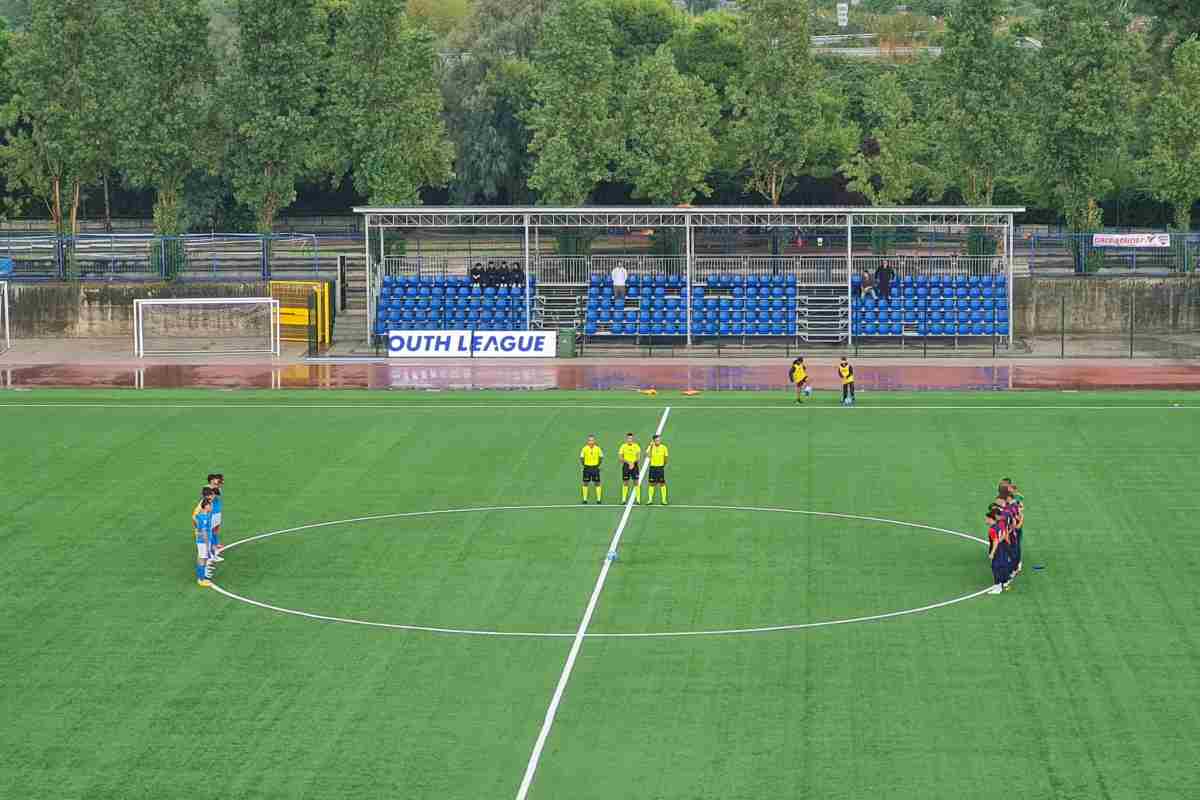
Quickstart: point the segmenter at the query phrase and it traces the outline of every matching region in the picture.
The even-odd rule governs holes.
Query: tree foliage
[[[615,62],[612,51],[613,26],[602,0],[563,0],[547,19],[534,60],[533,105],[526,117],[532,135],[529,150],[536,158],[528,185],[539,192],[542,202],[558,205],[579,205],[585,202],[598,183],[608,179],[619,154],[619,124],[614,109],[614,82]]]
[[[414,25],[392,0],[351,0],[343,23],[337,31],[331,59],[326,134],[332,134],[332,147],[317,156],[317,163],[326,165],[337,182],[348,173],[352,175],[356,190],[375,204],[418,204],[421,187],[446,185],[452,174],[453,147],[446,134],[433,33]]]
[[[295,199],[297,180],[305,173],[318,123],[317,58],[321,48],[314,0],[238,0],[239,62],[228,81],[224,98],[229,119],[229,138],[224,167],[230,177],[235,197],[255,210],[259,231],[271,232],[276,214]]]
[[[1151,144],[1149,155],[1145,162],[1145,169],[1154,197],[1172,205],[1175,229],[1189,231],[1192,205],[1200,201],[1200,38],[1193,36],[1174,50],[1172,73],[1153,102],[1150,122]]]
[[[717,155],[717,143],[713,132],[720,113],[715,91],[698,78],[682,75],[677,69],[670,51],[664,45],[653,55],[640,61],[632,72],[630,83],[623,97],[623,127],[627,134],[621,173],[634,187],[633,195],[660,204],[690,203],[697,193],[708,195],[712,190],[705,181]]]
[[[1031,174],[1041,182],[1037,188],[1050,204],[1062,210],[1072,230],[1087,231],[1099,226],[1098,200],[1113,186],[1110,172],[1104,165],[1119,157],[1128,146],[1132,124],[1130,112],[1133,87],[1129,78],[1131,49],[1126,41],[1127,17],[1123,0],[1062,0],[1049,8],[1044,18],[1044,48],[1040,56],[1037,85],[1046,102],[1039,102],[1034,120],[1033,167]]]
[[[850,180],[848,188],[864,195],[872,205],[897,205],[909,200],[918,189],[928,185],[932,179],[932,172],[927,165],[928,152],[927,131],[915,118],[913,103],[894,73],[884,73],[871,80],[866,96],[865,111],[871,123],[870,136],[859,151],[841,167],[841,172]]]
[[[734,113],[729,135],[739,164],[746,172],[745,186],[775,206],[800,176],[839,163],[852,152],[858,137],[855,127],[845,119],[845,98],[822,79],[822,70],[809,56],[808,0],[742,0],[745,66],[730,90]]]
[[[937,133],[929,138],[937,153],[936,169],[949,185],[956,188],[968,205],[992,205],[998,184],[1012,181],[1023,170],[1026,138],[1025,109],[1031,106],[1026,95],[1029,73],[1025,66],[1026,56],[1009,37],[997,34],[995,29],[1004,4],[999,0],[978,0],[956,6],[950,13],[943,54],[936,71],[940,102],[932,109]]]
[[[111,25],[92,0],[59,0],[35,5],[28,31],[19,37],[11,51],[12,95],[4,110],[4,121],[11,131],[0,153],[10,185],[26,191],[43,202],[57,231],[75,233],[84,188],[96,178],[101,168],[103,130],[107,117],[104,106],[105,93],[110,84],[103,67],[110,62]]]
[[[202,151],[213,146],[207,124],[211,109],[211,91],[215,69],[208,43],[209,17],[193,0],[128,0],[127,12],[117,17],[119,68],[122,90],[114,94],[113,117],[117,140],[117,163],[132,186],[156,190],[154,217],[156,230],[167,235],[183,232],[182,208],[185,179],[203,163]]]

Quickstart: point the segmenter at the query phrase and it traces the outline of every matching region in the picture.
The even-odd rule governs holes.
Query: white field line
[[[618,633],[587,633],[585,638],[669,638],[742,634],[790,631],[882,620],[934,610],[978,597],[992,588],[990,584],[979,591],[920,607],[859,617],[755,627],[680,631],[661,631]],[[567,632],[534,632],[455,628],[413,624],[388,623],[320,614],[279,606],[249,598],[225,589],[215,582],[211,585],[219,593],[231,599],[267,610],[315,620],[388,629],[488,637],[533,638],[573,638],[575,634]],[[284,534],[338,525],[377,520],[479,512],[567,509],[605,511],[603,507],[568,504],[551,504],[528,506],[498,506],[391,513],[310,524],[263,533],[232,542],[224,548],[229,550],[240,545]],[[878,517],[843,513],[767,507],[750,507],[682,504],[671,506],[676,509],[738,511],[776,513],[871,521],[942,533],[987,546],[986,540],[969,534],[939,527]]]
[[[227,403],[59,403],[0,403],[0,408],[29,408],[148,409],[171,410],[189,409],[318,410],[393,410],[407,413],[416,410],[473,409],[541,410],[550,409],[572,409],[645,410],[647,405],[577,403],[555,404],[534,402],[501,404],[483,403],[433,403],[417,402],[332,404],[328,403],[300,403],[294,404],[237,402]],[[905,405],[855,406],[855,411],[849,411],[840,405],[805,405],[805,411],[836,411],[842,413],[854,413],[864,411],[921,411],[986,410],[1009,411],[1106,410],[1198,410],[1200,405],[1165,404],[1159,405],[993,405]],[[754,410],[798,413],[795,404],[782,402],[770,405],[697,404],[682,410]],[[26,391],[22,387],[12,391]],[[682,409],[677,406],[673,409],[677,412]]]
[[[649,466],[648,453],[639,471],[636,491],[631,492],[604,559],[599,575],[570,649],[564,666],[546,712],[542,726],[536,739],[521,782],[516,795],[516,800],[526,800],[557,712],[605,583],[613,562],[608,555],[618,551],[622,535],[630,516]],[[655,435],[661,435],[672,408],[668,405],[663,411]]]

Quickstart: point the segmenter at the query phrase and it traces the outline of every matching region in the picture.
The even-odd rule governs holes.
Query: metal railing
[[[168,280],[176,278],[258,280],[274,276],[309,277],[336,270],[336,257],[328,256],[323,263],[318,238],[312,235],[196,234],[169,236],[124,233],[86,234],[70,237],[23,235],[0,236],[0,256],[13,260],[12,280]]]

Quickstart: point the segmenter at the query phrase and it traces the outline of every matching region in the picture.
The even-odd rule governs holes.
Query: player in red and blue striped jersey
[[[988,527],[988,539],[989,545],[988,556],[991,566],[993,578],[993,586],[989,593],[998,594],[1008,588],[1011,577],[1009,566],[1008,539],[1007,532],[1004,526],[1002,512],[995,505],[988,509],[985,519]]]

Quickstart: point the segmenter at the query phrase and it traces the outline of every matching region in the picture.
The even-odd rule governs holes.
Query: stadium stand
[[[796,273],[756,274],[710,271],[688,289],[683,275],[659,273],[630,274],[625,298],[616,299],[608,272],[591,271],[586,283],[541,288],[566,293],[575,309],[567,322],[589,338],[687,336],[690,312],[692,337],[798,337],[808,341],[841,341],[849,331],[857,339],[908,337],[1008,337],[1010,328],[1007,281],[1003,274],[970,275],[937,270],[943,260],[915,261],[892,286],[890,298],[862,296],[860,275],[854,274],[849,288],[832,284],[808,285]],[[391,330],[473,329],[478,330],[523,330],[547,322],[535,312],[531,323],[526,307],[538,308],[542,300],[536,280],[531,277],[528,305],[524,285],[481,286],[468,275],[383,276],[373,330],[380,336]]]
[[[412,277],[384,276],[382,280],[377,302],[374,330],[377,335],[384,335],[391,330],[522,330],[528,328],[525,290],[523,286],[483,287],[473,283],[468,276]]]

